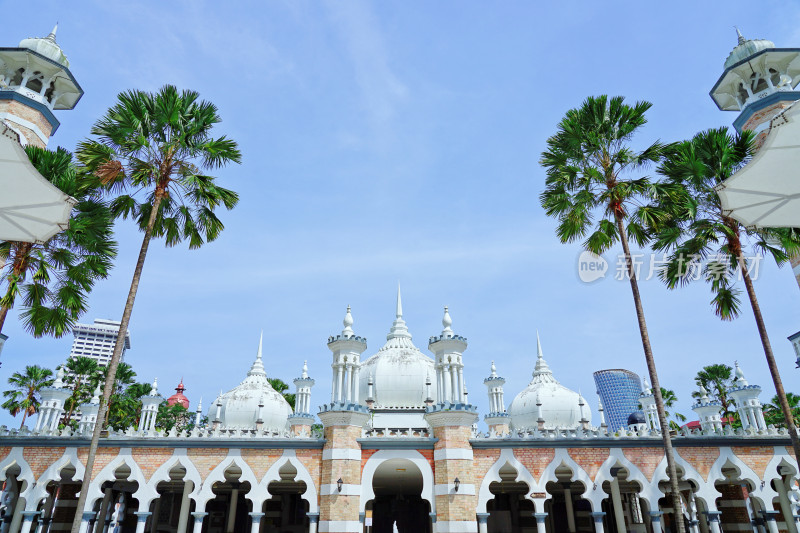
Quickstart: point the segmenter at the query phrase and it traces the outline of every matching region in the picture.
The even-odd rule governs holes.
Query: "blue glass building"
[[[640,378],[636,373],[622,369],[609,369],[594,372],[594,378],[598,394],[603,405],[605,417],[610,431],[616,431],[621,428],[626,428],[628,417],[634,412],[639,410],[639,398],[642,391]]]

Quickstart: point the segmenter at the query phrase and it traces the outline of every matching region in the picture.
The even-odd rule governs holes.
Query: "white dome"
[[[41,38],[31,38],[23,39],[19,44],[19,48],[25,48],[31,50],[68,68],[70,63],[63,51],[56,42],[56,38],[57,24],[51,33],[47,37]]]
[[[560,384],[554,377],[542,354],[541,345],[538,341],[537,334],[537,361],[532,380],[528,386],[514,398],[508,410],[511,417],[511,426],[518,429],[527,428],[534,429],[538,427],[538,421],[540,414],[540,409],[537,403],[541,403],[541,417],[544,421],[544,429],[575,429],[580,427],[580,420],[585,416],[587,420],[591,420],[591,414],[590,410],[579,394]],[[579,405],[582,401],[583,407]]]
[[[436,398],[437,394],[434,363],[433,359],[423,354],[412,342],[412,337],[402,317],[402,306],[398,292],[398,300],[396,317],[385,344],[377,353],[362,363],[359,379],[359,397],[363,403],[368,397],[368,383],[371,377],[373,381],[373,397],[375,401],[374,408],[383,409],[424,408],[427,395],[426,380],[431,380],[430,393],[432,398]]]
[[[268,381],[262,360],[262,343],[260,340],[257,357],[244,380],[236,387],[218,397],[216,401],[212,403],[208,412],[209,422],[216,418],[217,404],[221,402],[220,415],[220,428],[238,428],[255,429],[259,414],[261,410],[262,429],[270,431],[284,431],[287,427],[287,419],[292,413],[291,407],[279,392],[275,391]],[[258,406],[263,403],[263,407]]]

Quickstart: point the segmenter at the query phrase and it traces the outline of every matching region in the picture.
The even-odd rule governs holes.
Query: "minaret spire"
[[[398,282],[398,287],[396,305],[396,317],[391,328],[390,332],[387,336],[387,341],[398,338],[411,339],[412,337],[403,318],[402,301],[400,287]]]
[[[743,35],[737,26],[733,26],[736,30],[737,34],[738,42],[739,45],[743,44],[747,41]]]
[[[260,335],[259,345],[256,358],[246,376],[260,375],[266,377],[266,373],[264,368],[262,359],[263,351],[263,328]]]
[[[58,22],[57,22],[52,30],[48,35],[48,36],[45,38],[54,42],[56,41],[56,35],[58,27]]]
[[[403,314],[402,307],[401,290],[399,282],[398,284],[396,304],[396,318],[401,319],[402,319]]]
[[[542,348],[539,333],[537,328],[536,332],[537,340],[537,359],[543,360],[543,352]]]

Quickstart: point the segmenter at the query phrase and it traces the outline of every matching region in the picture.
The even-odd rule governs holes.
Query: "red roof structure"
[[[175,389],[177,394],[174,394],[167,399],[168,406],[172,406],[176,404],[180,404],[181,405],[188,410],[190,403],[188,398],[183,394],[186,389],[185,388],[182,379],[177,388]]]

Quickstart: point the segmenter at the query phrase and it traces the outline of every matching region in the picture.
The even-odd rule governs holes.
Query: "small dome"
[[[537,428],[539,416],[544,420],[544,428],[549,429],[567,428],[572,429],[579,428],[582,417],[590,420],[591,414],[579,394],[560,384],[554,377],[549,367],[543,357],[541,346],[537,336],[537,361],[532,380],[528,386],[514,398],[508,410],[511,417],[511,425],[515,428]],[[580,403],[584,403],[582,408]]]
[[[186,390],[181,379],[181,381],[176,389],[176,394],[174,394],[167,399],[168,406],[172,406],[176,404],[179,404],[188,410],[190,405],[189,399],[182,393]]]
[[[359,381],[359,396],[362,402],[368,398],[368,382],[372,377],[375,408],[387,408],[391,409],[424,407],[427,395],[426,382],[429,377],[435,376],[434,361],[425,355],[413,344],[411,335],[402,316],[402,305],[398,291],[398,300],[396,317],[385,344],[377,353],[362,363]],[[436,382],[432,379],[431,390],[432,397],[436,397]]]
[[[48,36],[43,38],[31,38],[23,39],[19,44],[19,48],[25,48],[33,51],[64,66],[69,69],[69,61],[61,48],[56,42],[56,34],[58,25],[56,25]]]
[[[209,421],[214,421],[217,410],[217,404],[221,403],[220,414],[220,427],[225,428],[236,428],[255,429],[260,411],[264,430],[280,432],[287,428],[287,418],[293,413],[289,404],[281,394],[274,390],[268,381],[262,360],[262,343],[260,339],[257,357],[247,374],[246,378],[235,388],[221,395],[211,405],[208,412]]]
[[[752,40],[745,39],[737,27],[738,43],[729,55],[724,64],[724,68],[726,69],[764,50],[775,48],[775,45],[772,41],[760,39]]]
[[[642,411],[635,411],[629,415],[627,421],[627,425],[629,426],[643,424],[647,424],[646,419]]]

